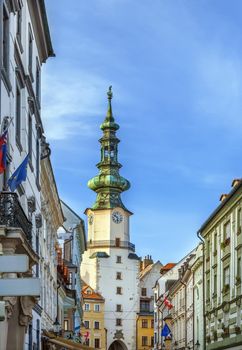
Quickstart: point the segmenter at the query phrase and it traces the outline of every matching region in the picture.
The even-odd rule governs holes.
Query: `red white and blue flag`
[[[2,134],[0,137],[0,174],[1,174],[5,171],[7,163],[7,137],[8,129],[6,129]]]

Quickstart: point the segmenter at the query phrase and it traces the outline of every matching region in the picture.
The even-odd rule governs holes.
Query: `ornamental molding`
[[[115,334],[114,335],[113,339],[118,339],[116,340],[124,339],[123,331],[121,330],[116,330]]]
[[[31,213],[35,212],[36,208],[36,200],[34,196],[31,196],[27,198],[28,209],[29,213],[33,214]]]

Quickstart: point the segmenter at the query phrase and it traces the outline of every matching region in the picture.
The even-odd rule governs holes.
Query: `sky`
[[[121,195],[125,206],[135,214],[131,217],[131,242],[136,244],[136,252],[140,257],[148,254],[164,263],[178,261],[198,244],[196,232],[209,215],[219,204],[220,194],[230,192],[232,180],[242,176],[242,53],[241,0],[212,0],[74,0],[70,2],[46,0],[46,4],[52,41],[56,57],[50,58],[43,67],[42,82],[42,115],[46,135],[52,150],[51,157],[60,197],[85,220],[84,210],[95,202],[95,194],[87,186],[87,181],[98,173],[96,165],[100,159],[100,148],[98,140],[101,136],[100,126],[105,116],[107,108],[106,92],[109,85],[113,85],[113,112],[120,129],[117,135],[121,140],[119,147],[119,160],[123,166],[120,173],[131,182],[131,189]]]

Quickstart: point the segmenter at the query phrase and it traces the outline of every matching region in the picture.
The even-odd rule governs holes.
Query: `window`
[[[36,58],[36,98],[39,105],[39,109],[40,108],[41,92],[41,77],[40,66],[38,61]]]
[[[152,319],[151,322],[151,328],[154,328],[154,319]]]
[[[240,207],[238,210],[238,219],[237,217],[238,223],[238,228],[241,228],[242,224],[242,214],[241,216],[242,212]]]
[[[120,247],[120,238],[116,238],[115,241],[115,245],[116,247]]]
[[[3,53],[2,51],[3,57],[3,68],[6,74],[8,75],[9,71],[9,18],[6,7],[4,5],[3,10],[3,34],[2,32],[3,38],[3,43],[2,47]]]
[[[95,338],[94,341],[94,347],[96,348],[100,348],[100,339],[99,338]]]
[[[210,279],[207,279],[206,290],[206,299],[209,300],[210,298]]]
[[[214,277],[214,295],[218,294],[217,293],[217,275],[215,272]]]
[[[117,256],[116,259],[116,263],[121,263],[122,261],[121,256]]]
[[[122,326],[122,319],[118,318],[116,320],[116,326]]]
[[[40,348],[40,321],[38,318],[36,321],[36,334],[37,350],[41,349]]]
[[[33,344],[33,332],[32,321],[29,325],[29,335],[28,333],[29,339],[28,346],[28,350],[32,350]]]
[[[117,294],[121,295],[122,293],[122,288],[121,287],[117,287],[116,291],[116,295]]]
[[[85,345],[89,346],[90,344],[90,339],[89,338],[85,338]]]
[[[116,307],[116,312],[122,312],[122,305],[121,304],[117,304]]]
[[[28,144],[29,160],[31,164],[32,162],[32,118],[30,114],[29,113],[28,120]]]
[[[122,275],[121,272],[117,272],[116,274],[116,278],[117,280],[121,280],[122,279]]]
[[[100,312],[100,305],[99,304],[95,304],[94,307],[94,311],[96,312]]]
[[[72,285],[73,277],[72,276],[72,272],[69,272],[69,284]]]
[[[237,261],[237,277],[241,278],[241,258],[242,257],[238,256]]]
[[[230,221],[228,222],[224,225],[224,240],[230,239],[231,231]]]
[[[157,314],[158,313],[154,312],[154,321],[157,322]]]
[[[214,236],[214,252],[217,252],[217,233],[215,233]]]
[[[99,322],[98,321],[94,321],[94,329],[100,329],[99,324]]]
[[[17,13],[17,38],[21,44],[22,30],[22,9],[21,7]]]
[[[141,291],[141,295],[143,296],[147,296],[147,289],[146,288],[142,288]]]
[[[148,337],[146,336],[142,336],[142,346],[147,346],[148,344]]]
[[[85,312],[86,311],[90,311],[90,304],[86,304],[85,302],[84,307]]]
[[[16,118],[16,139],[17,143],[21,148],[21,91],[18,85],[17,80],[16,81],[16,104],[15,108]]]
[[[153,348],[154,344],[154,337],[152,335],[151,340],[151,345]]]
[[[66,332],[69,328],[69,321],[68,320],[64,320],[64,329]]]
[[[225,286],[230,284],[230,270],[228,265],[225,269],[224,267],[223,281],[223,285]]]
[[[146,319],[142,319],[142,328],[148,328],[148,320]]]
[[[89,326],[89,321],[85,320],[84,323],[85,328],[87,329],[91,328]]]
[[[146,300],[141,300],[140,303],[140,311],[143,312],[149,312],[150,310],[150,302]]]
[[[28,50],[29,48],[28,65],[29,72],[32,76],[32,72],[33,58],[33,37],[32,32],[29,24],[29,43],[28,43],[29,45]]]
[[[40,163],[39,165],[40,161],[40,156],[39,141],[38,134],[37,132],[36,145],[36,183],[38,187],[39,185],[39,174],[40,176],[39,172],[40,166],[39,167]]]

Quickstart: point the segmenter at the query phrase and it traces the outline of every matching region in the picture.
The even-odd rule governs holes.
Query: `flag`
[[[17,187],[24,181],[26,180],[27,176],[27,166],[28,164],[29,156],[28,154],[20,165],[15,171],[9,179],[8,181],[8,185],[11,191],[14,192]]]
[[[3,133],[0,138],[0,174],[4,172],[6,168],[7,160],[7,134],[8,130],[6,129]]]
[[[171,336],[171,331],[166,323],[165,324],[162,330],[161,335],[162,336],[166,337]]]
[[[164,302],[165,306],[170,310],[173,306],[171,302],[166,298],[168,297],[165,297]]]

